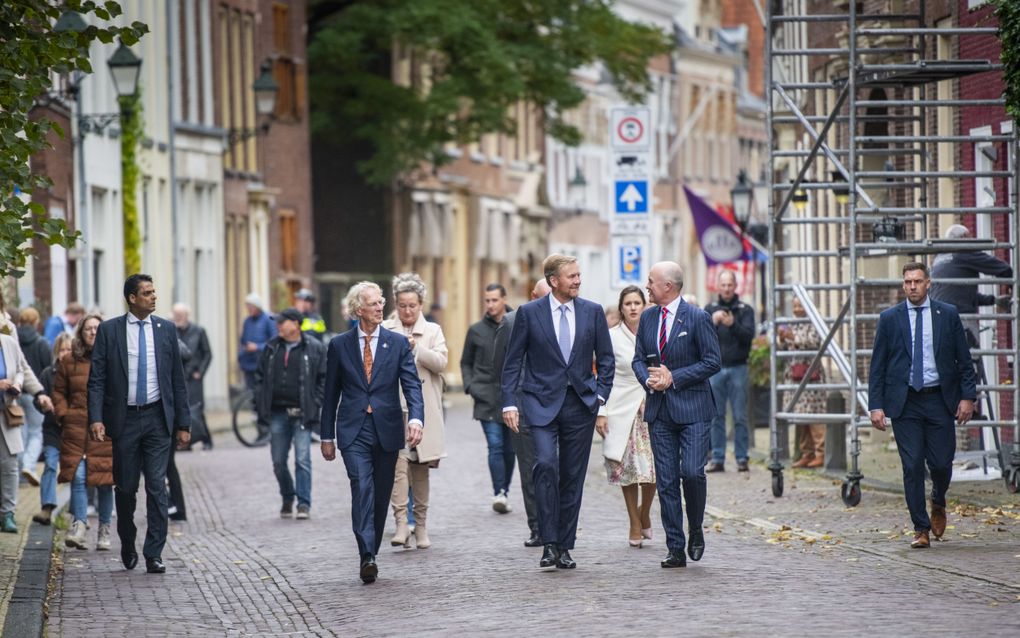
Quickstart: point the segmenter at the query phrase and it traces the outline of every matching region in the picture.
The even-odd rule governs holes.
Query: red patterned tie
[[[659,334],[659,352],[661,357],[666,345],[667,339],[667,320],[669,311],[667,307],[662,307],[662,319]]]

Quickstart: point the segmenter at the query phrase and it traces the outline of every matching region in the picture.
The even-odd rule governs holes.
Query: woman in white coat
[[[425,320],[422,311],[426,294],[426,288],[421,278],[415,273],[401,273],[394,278],[392,287],[396,306],[396,316],[384,322],[383,327],[404,335],[408,338],[421,382],[425,416],[422,440],[416,448],[400,450],[395,472],[395,477],[391,499],[397,531],[391,540],[393,546],[409,546],[411,533],[408,523],[408,491],[409,485],[413,496],[414,537],[417,549],[427,549],[431,544],[427,531],[427,515],[429,507],[429,469],[438,466],[440,459],[446,455],[442,397],[443,381],[441,375],[447,366],[448,354],[445,338],[439,325]]]
[[[645,295],[638,286],[629,286],[621,291],[618,306],[622,321],[610,330],[616,362],[616,374],[609,402],[600,408],[595,427],[603,439],[603,453],[609,484],[621,486],[630,521],[629,542],[632,547],[641,547],[644,539],[652,539],[650,511],[656,491],[654,465],[648,427],[643,418],[645,391],[637,379],[632,369],[637,331],[641,313],[645,307]]]

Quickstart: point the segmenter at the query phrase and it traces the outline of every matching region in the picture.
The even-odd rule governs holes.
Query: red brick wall
[[[765,32],[763,24],[755,5],[756,0],[725,0],[722,4],[722,17],[721,22],[724,27],[730,27],[744,25],[748,27],[748,40],[747,44],[748,62],[748,87],[751,92],[764,98],[765,42]]]

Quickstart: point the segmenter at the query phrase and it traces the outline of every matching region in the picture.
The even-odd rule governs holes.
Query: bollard
[[[824,471],[845,471],[847,467],[846,442],[846,423],[828,423],[826,427],[825,454]],[[846,401],[842,392],[831,391],[827,399],[827,411],[831,414],[846,413]]]

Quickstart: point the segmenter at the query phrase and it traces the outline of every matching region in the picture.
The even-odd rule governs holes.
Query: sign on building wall
[[[651,153],[651,114],[647,107],[620,107],[611,109],[610,126],[610,163],[612,176],[610,196],[612,203],[610,222],[613,287],[618,289],[630,285],[643,285],[649,268],[649,259],[653,187],[653,159]]]

